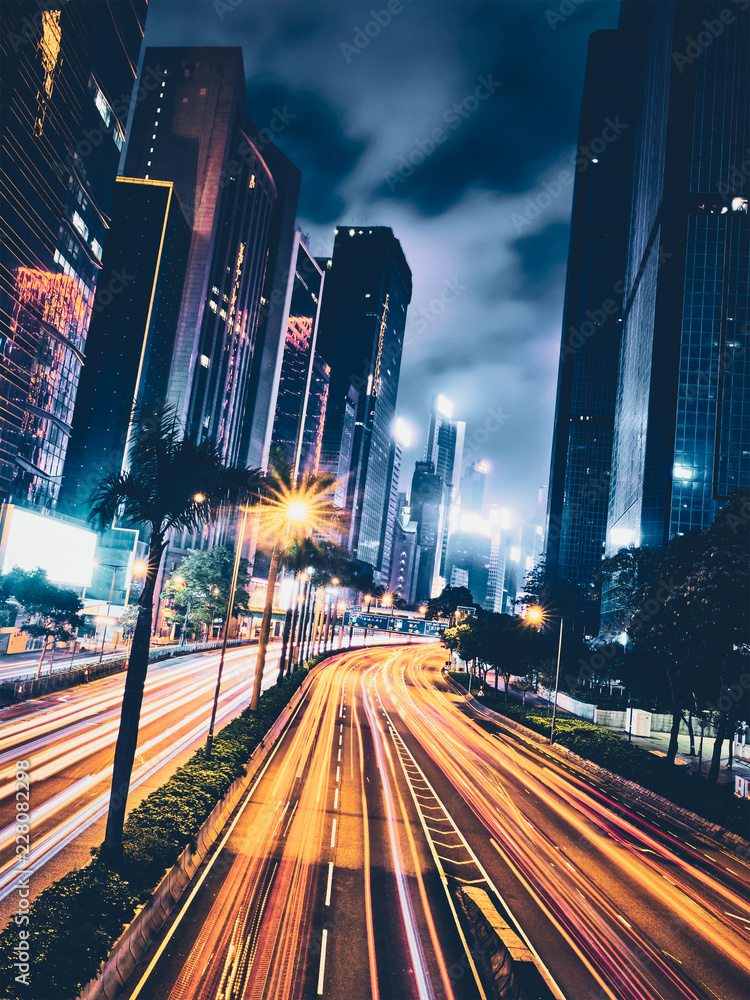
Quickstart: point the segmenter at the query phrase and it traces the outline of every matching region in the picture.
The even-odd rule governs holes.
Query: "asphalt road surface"
[[[499,912],[526,943],[549,995],[575,1000],[673,998],[744,1000],[750,995],[750,913],[746,904],[749,867],[742,861],[672,829],[667,822],[632,810],[583,773],[509,730],[476,716],[439,675],[445,652],[436,647],[415,646],[350,652],[321,667],[285,734],[235,814],[218,847],[204,865],[186,899],[131,980],[127,997],[148,1000],[327,997],[342,1000],[483,998],[481,962],[456,904],[458,887],[469,884],[485,890]]]

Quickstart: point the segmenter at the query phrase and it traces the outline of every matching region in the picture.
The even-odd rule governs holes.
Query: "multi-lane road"
[[[327,997],[348,1000],[482,998],[482,964],[458,902],[462,885],[480,889],[521,941],[541,995],[569,998],[745,1000],[750,993],[750,914],[747,907],[748,865],[674,829],[664,820],[637,813],[597,782],[511,730],[475,715],[439,675],[444,655],[436,646],[349,652],[319,669],[303,702],[169,928],[133,976],[128,995],[134,1000]]]

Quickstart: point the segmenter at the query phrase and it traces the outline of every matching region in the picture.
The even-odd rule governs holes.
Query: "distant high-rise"
[[[322,429],[328,393],[329,368],[316,352],[319,310],[323,283],[323,273],[308,251],[301,233],[297,232],[295,270],[290,276],[291,291],[286,328],[285,344],[278,383],[271,447],[279,450],[285,459],[295,470],[312,471],[311,464],[317,469],[322,441]],[[310,394],[313,390],[313,408],[317,413],[317,421],[309,410]],[[309,417],[316,427],[305,427]],[[302,459],[303,439],[305,437],[305,455]]]
[[[488,470],[488,462],[476,460],[461,479],[460,487],[461,507],[461,515],[470,513],[481,517],[484,509],[484,493]]]
[[[386,515],[391,428],[394,420],[407,308],[412,294],[411,274],[400,244],[389,227],[337,229],[332,256],[326,265],[326,284],[319,327],[318,350],[331,366],[330,389],[322,449],[327,466],[349,446],[343,439],[347,425],[347,411],[353,405],[352,388],[357,396],[345,505],[350,514],[349,550],[356,559],[372,568],[377,578],[381,569],[383,522]]]
[[[468,587],[472,594],[473,602],[490,610],[494,609],[487,607],[487,601],[492,550],[492,542],[490,536],[480,531],[461,531],[452,533],[449,539],[446,560],[446,577],[449,581],[457,578],[454,574],[456,570],[465,572],[468,577]]]
[[[418,557],[417,540],[418,524],[411,519],[411,512],[407,502],[406,493],[398,493],[397,510],[393,533],[390,580],[388,588],[393,595],[402,599],[412,605],[415,601],[416,572]]]
[[[56,503],[68,444],[78,382],[85,357],[87,332],[99,273],[117,167],[125,139],[125,130],[148,6],[146,0],[51,3],[5,0],[1,10],[0,69],[2,80],[2,113],[0,117],[0,384],[0,495],[50,508]],[[143,77],[143,88],[156,84],[154,77]]]
[[[388,490],[386,496],[386,508],[383,520],[380,561],[381,581],[386,585],[390,579],[393,550],[393,537],[399,510],[399,499],[402,495],[398,491],[403,449],[410,444],[411,436],[402,418],[397,418],[393,425],[390,446],[387,474]]]
[[[89,498],[95,486],[109,473],[120,473],[125,467],[131,414],[137,401],[151,402],[164,398],[172,358],[191,233],[171,182],[118,177],[88,338],[85,365],[81,374],[59,502],[62,512],[86,519],[89,513]]]
[[[461,468],[465,433],[465,422],[452,420],[453,405],[444,395],[435,395],[433,399],[424,460],[433,462],[436,471],[443,479],[444,489],[441,538],[438,543],[439,553],[439,563],[435,568],[436,576],[444,577],[451,510],[458,498],[460,472]]]
[[[588,592],[602,557],[606,529],[624,289],[638,95],[640,44],[638,33],[618,30],[596,32],[590,38],[580,117],[557,396],[550,479],[546,565],[548,574],[573,580],[582,587],[581,628],[597,633],[598,603]]]
[[[200,440],[210,440],[228,464],[247,464],[248,457],[247,425],[253,408],[249,391],[274,212],[279,191],[262,151],[257,129],[247,117],[243,61],[241,48],[147,48],[143,65],[159,73],[160,85],[136,107],[124,170],[130,176],[173,181],[193,231],[191,247],[167,393],[187,431]]]
[[[750,136],[750,8],[743,4],[727,6],[715,0],[692,2],[625,0],[620,26],[640,32],[643,39],[643,70],[639,101],[631,222],[625,271],[622,345],[617,396],[606,552],[610,554],[627,545],[661,546],[672,536],[710,526],[721,502],[737,488],[750,486],[750,366],[748,359],[750,260],[749,174],[746,168]],[[705,23],[723,26],[697,56],[693,39],[705,31]]]
[[[417,537],[418,559],[416,570],[415,600],[420,603],[429,600],[433,595],[433,588],[435,577],[435,567],[442,535],[444,485],[442,477],[436,474],[434,464],[430,461],[416,463],[412,479],[410,498],[411,517],[418,525]]]

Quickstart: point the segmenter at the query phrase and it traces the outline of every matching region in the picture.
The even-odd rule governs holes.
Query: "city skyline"
[[[393,229],[414,272],[414,294],[408,315],[397,413],[413,428],[413,443],[403,454],[401,490],[410,482],[415,462],[423,458],[425,415],[436,392],[453,400],[456,419],[467,422],[464,460],[487,459],[492,469],[488,490],[492,501],[530,516],[540,487],[548,483],[572,183],[558,180],[576,149],[580,99],[589,33],[617,25],[618,2],[586,2],[562,20],[549,19],[542,3],[441,4],[441,18],[431,17],[428,4],[404,2],[366,46],[350,51],[355,34],[371,20],[372,3],[181,4],[155,0],[150,5],[146,45],[243,45],[250,117],[303,173],[298,219],[316,257],[330,256],[337,227],[385,225]],[[435,127],[445,134],[432,154],[423,155]],[[524,137],[507,144],[508,125]],[[407,48],[419,61],[403,60]],[[489,86],[476,95],[482,77]]]

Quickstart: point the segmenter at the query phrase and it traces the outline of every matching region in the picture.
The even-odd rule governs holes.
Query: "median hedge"
[[[585,720],[557,715],[555,741],[580,756],[648,789],[684,808],[743,837],[747,836],[750,820],[750,801],[733,796],[731,787],[711,785],[697,777],[690,778],[684,766],[667,765],[665,758],[657,757],[641,746],[631,743],[612,732]],[[545,709],[504,701],[503,696],[485,688],[481,702],[493,710],[547,737],[552,729]],[[468,674],[453,671],[451,675],[465,687],[468,683]]]
[[[302,668],[262,695],[258,712],[252,716],[247,708],[215,737],[210,761],[201,749],[163,785],[132,810],[125,823],[123,859],[115,871],[106,865],[93,849],[94,859],[84,868],[67,874],[40,893],[28,912],[28,922],[10,922],[0,936],[0,979],[5,1000],[70,1000],[96,975],[124,925],[131,921],[139,904],[148,900],[167,869],[175,863],[186,846],[192,842],[206,818],[237,777],[244,776],[246,762],[309,672]],[[16,981],[18,957],[13,949],[19,945],[19,931],[28,931],[29,985]],[[323,658],[308,660],[308,669]]]

